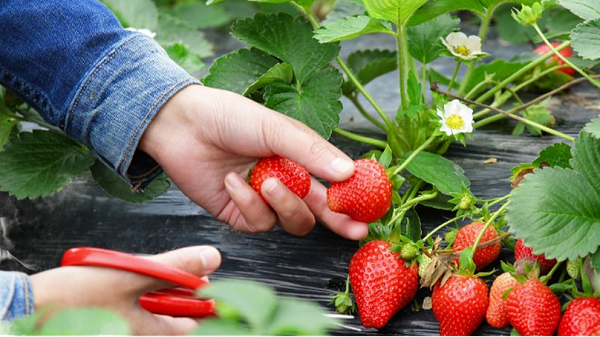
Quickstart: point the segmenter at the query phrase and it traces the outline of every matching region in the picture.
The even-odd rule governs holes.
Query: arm
[[[18,272],[14,272],[0,271],[0,320],[10,321],[19,317],[32,314],[34,310],[34,306],[32,286],[30,278],[25,274]]]
[[[31,105],[50,123],[61,128],[64,132],[88,147],[96,157],[133,185],[145,183],[160,172],[158,165],[146,155],[135,151],[141,136],[152,119],[164,103],[183,87],[198,82],[172,61],[160,46],[152,39],[142,34],[125,30],[107,8],[97,0],[84,0],[78,1],[56,0],[33,1],[27,0],[6,0],[0,7],[0,31],[12,33],[0,35],[0,83],[13,91]]]

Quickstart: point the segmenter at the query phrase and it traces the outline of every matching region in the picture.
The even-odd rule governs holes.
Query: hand
[[[140,141],[139,148],[154,158],[183,193],[218,219],[228,223],[237,230],[247,232],[267,231],[277,224],[290,233],[297,235],[305,235],[315,226],[315,218],[343,237],[355,240],[363,239],[368,233],[368,224],[352,220],[349,216],[329,211],[326,200],[326,188],[314,178],[308,195],[303,200],[296,196],[276,179],[267,179],[262,186],[262,192],[271,207],[267,206],[253,189],[245,182],[245,178],[259,158],[277,154],[299,163],[315,176],[328,181],[342,181],[353,175],[354,167],[351,159],[303,123],[276,112],[235,93],[196,85],[192,85],[183,89],[168,101],[150,124]]]
[[[155,315],[141,308],[138,301],[139,297],[148,292],[172,286],[170,283],[146,276],[130,272],[115,269],[96,267],[69,266],[48,270],[31,276],[36,311],[46,307],[53,312],[70,307],[100,307],[111,310],[122,315],[130,323],[133,335],[181,335],[188,334],[197,326],[197,322],[190,318],[175,318],[167,316]],[[208,246],[198,246],[183,248],[162,254],[151,256],[147,258],[193,274],[199,276],[207,275],[217,269],[221,262],[221,256],[215,248]]]

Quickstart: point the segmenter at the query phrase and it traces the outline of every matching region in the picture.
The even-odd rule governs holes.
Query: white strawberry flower
[[[469,133],[473,131],[473,110],[468,107],[456,99],[445,104],[442,110],[438,108],[437,111],[437,115],[441,117],[441,126],[440,130],[450,136],[465,133]]]
[[[481,51],[481,39],[477,36],[473,35],[469,36],[461,32],[451,32],[445,39],[441,37],[442,42],[451,53],[455,56],[464,60],[472,60],[481,55],[487,55],[488,53]]]
[[[151,31],[147,29],[139,29],[131,27],[129,27],[125,29],[127,30],[137,32],[139,32],[143,34],[152,38],[153,38],[157,35],[156,33]]]

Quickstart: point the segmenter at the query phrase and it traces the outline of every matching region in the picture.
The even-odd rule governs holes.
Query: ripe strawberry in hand
[[[453,248],[455,255],[467,247],[472,247],[474,244],[479,234],[486,224],[482,222],[474,222],[462,227],[457,233],[453,244]],[[500,241],[498,241],[487,247],[477,249],[473,257],[473,261],[476,266],[476,270],[481,270],[496,260],[500,254],[502,246]],[[483,235],[478,245],[479,246],[498,237],[498,234],[496,230],[493,226],[489,226]],[[458,263],[458,257],[455,261]]]
[[[600,336],[600,299],[593,297],[583,297],[581,298],[577,298],[570,301],[559,324],[558,335],[563,336]]]
[[[546,259],[545,254],[537,255],[533,253],[533,249],[524,245],[522,238],[516,241],[514,256],[515,254],[515,270],[517,274],[524,275],[525,273],[525,265],[533,266],[536,262],[539,265],[541,274],[547,274],[554,266],[557,262],[557,259],[550,260]]]
[[[378,220],[383,217],[390,208],[392,196],[392,184],[387,175],[384,167],[374,159],[360,159],[355,161],[355,172],[352,177],[342,182],[333,183],[327,190],[327,202],[329,207],[332,211],[347,214],[355,220],[370,223]]]
[[[309,172],[299,164],[286,158],[275,155],[276,156],[261,158],[249,174],[249,182],[252,187],[262,198],[268,204],[263,196],[261,190],[262,183],[267,179],[273,177],[278,178],[283,184],[300,198],[304,198],[307,194],[311,185],[311,178]]]
[[[505,292],[509,289],[516,287],[521,284],[509,273],[505,272],[497,277],[494,281],[490,289],[489,300],[489,305],[486,314],[486,321],[492,326],[496,328],[501,328],[506,327],[509,323],[506,311],[506,299],[502,298]]]
[[[435,285],[432,295],[432,307],[434,315],[438,319],[440,326],[440,335],[445,336],[464,336],[471,335],[479,326],[484,320],[489,301],[488,296],[488,288],[486,282],[475,276],[466,276],[454,274],[442,285],[439,283]]]
[[[533,52],[539,55],[545,55],[552,50],[545,44],[535,48]],[[575,75],[575,70],[569,67],[568,68],[564,68],[556,70],[557,72],[561,72],[572,77]],[[558,52],[566,58],[570,57],[573,55],[570,47],[567,47]],[[558,65],[562,65],[566,63],[557,56],[558,55],[554,55],[549,58],[550,62],[556,61]],[[559,42],[552,42],[551,45],[556,48],[562,43]]]
[[[558,326],[561,314],[561,306],[558,298],[547,286],[537,279],[530,279],[523,284],[516,287],[511,291],[507,298],[506,309],[509,322],[522,336],[551,336]]]
[[[350,281],[363,326],[367,328],[381,328],[404,306],[412,301],[417,292],[419,284],[417,263],[411,262],[408,267],[404,260],[398,257],[398,253],[394,253],[390,251],[391,244],[385,241],[375,240],[364,244],[352,257],[349,268]]]

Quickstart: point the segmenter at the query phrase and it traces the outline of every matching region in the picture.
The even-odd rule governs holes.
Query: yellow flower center
[[[464,56],[469,56],[471,52],[470,51],[466,46],[462,45],[455,48],[455,52]]]
[[[452,114],[446,118],[446,123],[449,128],[454,130],[458,130],[463,128],[465,123],[463,119],[460,115],[456,114]]]

